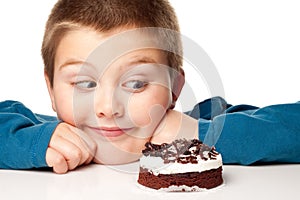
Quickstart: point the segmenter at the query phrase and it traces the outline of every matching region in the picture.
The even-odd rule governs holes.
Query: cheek
[[[76,127],[80,128],[93,113],[94,103],[94,97],[93,93],[84,93],[77,90],[68,82],[62,80],[63,78],[56,76],[55,82],[53,90],[53,94],[57,116],[61,120]]]
[[[70,124],[74,125],[75,123],[73,115],[73,105],[71,96],[66,93],[67,94],[61,95],[57,94],[55,97],[55,101],[57,116],[59,119]]]
[[[78,98],[78,94],[77,97],[75,92],[74,94],[74,89],[68,85],[66,84],[57,84],[57,86],[54,90],[54,98],[56,109],[57,115],[59,119],[74,126],[78,126],[78,122],[81,121],[82,116],[84,108],[80,108],[85,104],[80,103],[81,99],[82,98]]]
[[[156,126],[160,120],[161,120],[170,104],[170,97],[169,90],[162,88],[153,88],[153,89],[146,92],[139,93],[132,95],[133,96],[129,99],[128,106],[128,112],[131,120],[136,126],[141,127],[152,125]]]

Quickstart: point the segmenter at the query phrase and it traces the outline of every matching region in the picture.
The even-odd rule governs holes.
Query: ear
[[[170,107],[170,109],[173,109],[175,106],[177,100],[180,94],[185,82],[185,76],[184,71],[181,67],[180,70],[180,71],[175,73],[174,77],[174,81],[172,87],[172,103]]]
[[[49,77],[45,71],[44,74],[44,75],[47,86],[48,92],[51,100],[52,108],[56,113],[55,98],[53,90],[53,86],[51,84]]]

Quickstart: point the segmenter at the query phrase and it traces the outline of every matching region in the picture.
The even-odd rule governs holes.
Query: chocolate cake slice
[[[138,180],[138,183],[149,188],[167,191],[199,191],[205,189],[210,189],[218,186],[223,183],[222,172],[222,156],[216,151],[214,147],[210,147],[204,144],[199,140],[195,139],[191,140],[182,139],[178,139],[169,144],[165,143],[159,145],[149,142],[145,144],[146,147],[143,151],[143,155],[140,160],[140,168]]]

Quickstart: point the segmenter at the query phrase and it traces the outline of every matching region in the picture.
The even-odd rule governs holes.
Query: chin
[[[132,152],[128,149],[124,147],[122,148],[119,146],[115,144],[108,142],[103,142],[102,144],[98,144],[97,152],[96,153],[94,157],[94,162],[97,163],[107,165],[117,165],[124,164],[136,161],[141,157],[141,149],[140,151]]]
[[[94,162],[99,164],[110,165],[118,165],[125,164],[133,162],[140,160],[139,159],[142,155],[142,149],[144,149],[145,145],[145,143],[150,140],[147,138],[148,139],[128,140],[123,140],[125,139],[118,141],[111,142],[113,141],[108,141],[98,140],[97,143],[97,151],[94,157]]]
[[[141,156],[141,154],[127,153],[129,152],[125,153],[123,151],[123,153],[116,155],[110,155],[112,156],[104,155],[96,155],[93,161],[94,161],[94,163],[105,165],[118,165],[125,164],[133,162],[138,161]]]

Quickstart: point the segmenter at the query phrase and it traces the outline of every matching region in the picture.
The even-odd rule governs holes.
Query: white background
[[[160,192],[142,188],[137,185],[137,172],[139,168],[138,162],[125,165],[115,166],[91,164],[63,175],[56,175],[49,172],[18,170],[0,170],[0,186],[1,190],[0,195],[0,199],[7,200],[39,200],[43,199],[50,200],[80,200],[84,199],[127,200],[217,200],[258,200],[262,199],[271,200],[296,199],[299,194],[300,175],[299,170],[299,165],[277,165],[251,166],[227,165],[223,165],[223,176],[225,184],[220,187],[211,190],[199,192]]]
[[[279,1],[269,0],[254,0],[250,1],[232,0],[191,0],[187,1],[179,0],[170,0],[177,13],[182,33],[199,44],[212,59],[222,79],[225,90],[225,97],[231,104],[250,104],[260,106],[273,104],[300,101],[300,96],[298,87],[300,84],[299,74],[300,60],[300,3],[296,0],[283,0]],[[11,99],[21,101],[35,112],[54,115],[52,111],[43,75],[43,63],[40,54],[40,50],[45,23],[49,13],[56,0],[20,0],[16,1],[2,1],[0,7],[0,24],[1,28],[0,39],[0,57],[1,61],[0,82],[0,101]],[[198,89],[196,93],[198,100],[203,100],[210,97],[210,93],[202,80],[191,80],[189,72],[189,66],[185,66],[188,84]]]

